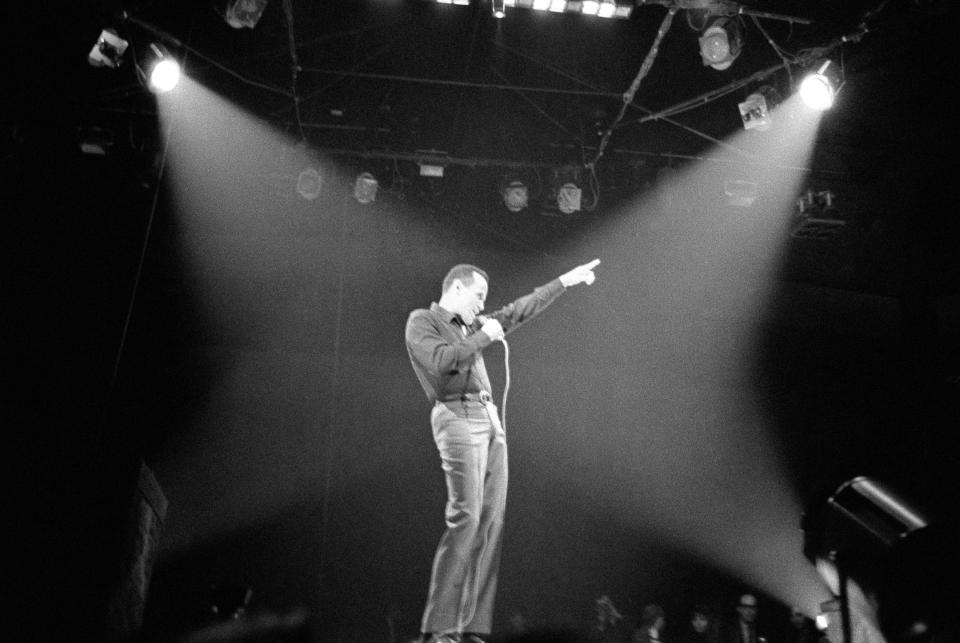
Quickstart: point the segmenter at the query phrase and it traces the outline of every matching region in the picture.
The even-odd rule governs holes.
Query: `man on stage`
[[[435,643],[476,642],[491,631],[507,485],[507,455],[504,429],[491,396],[491,387],[481,353],[484,348],[541,312],[571,285],[593,283],[599,259],[577,267],[486,317],[481,316],[488,291],[488,275],[473,265],[459,264],[450,270],[443,281],[440,302],[411,312],[406,326],[405,339],[412,366],[432,406],[431,426],[446,478],[448,497],[445,511],[446,527],[434,557],[429,591],[421,627],[425,639]]]

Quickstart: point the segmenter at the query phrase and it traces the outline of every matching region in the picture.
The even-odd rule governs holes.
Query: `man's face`
[[[488,286],[486,280],[479,274],[474,271],[472,283],[466,285],[458,279],[454,282],[456,310],[450,311],[460,315],[466,325],[472,325],[478,313],[483,312]]]

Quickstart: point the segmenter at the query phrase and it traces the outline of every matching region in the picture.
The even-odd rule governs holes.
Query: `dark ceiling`
[[[143,61],[148,43],[159,40],[184,59],[189,74],[227,98],[309,140],[314,146],[404,152],[431,148],[461,156],[556,161],[555,144],[596,145],[597,132],[611,125],[667,14],[666,3],[639,4],[628,21],[514,10],[501,22],[491,17],[487,1],[459,7],[421,1],[292,2],[289,16],[280,1],[269,2],[255,29],[231,29],[209,4],[173,1],[101,3],[99,9],[73,7],[58,16],[68,29],[51,49],[40,53],[70,71],[69,80],[43,78],[42,83],[68,84],[63,97],[94,118],[108,111],[150,111],[151,99],[138,87],[134,61]],[[791,73],[814,60],[817,49],[841,59],[854,89],[893,92],[877,83],[905,73],[918,82],[934,69],[924,69],[924,52],[938,41],[932,37],[948,12],[926,2],[798,2],[788,0],[735,4],[749,13],[739,16],[746,46],[731,68],[721,72],[701,64],[697,43],[704,13],[696,8],[678,10],[614,139],[615,146],[638,151],[687,153],[701,149],[709,138],[722,138],[741,126],[735,105],[762,82],[749,83],[726,98],[680,114],[671,123],[635,121],[789,61]],[[890,101],[878,98],[867,114],[848,103],[843,139],[881,145],[902,142],[888,126]],[[123,68],[117,71],[85,68],[82,57],[104,26],[116,28],[132,44]],[[788,95],[790,76],[783,69],[761,81]],[[805,19],[809,24],[750,16],[750,11]],[[293,51],[300,69],[293,86]],[[679,2],[675,6],[703,6],[717,3]],[[299,123],[292,96],[295,92],[299,102]]]
[[[805,66],[825,55],[836,60],[846,80],[837,105],[823,120],[806,180],[812,188],[838,191],[840,207],[849,217],[845,243],[870,244],[880,256],[903,235],[919,235],[920,250],[937,291],[953,289],[952,222],[942,214],[956,124],[946,120],[940,96],[950,87],[957,54],[949,39],[956,15],[950,3],[901,0],[841,2],[759,1],[740,5],[689,1],[638,3],[628,21],[510,9],[505,20],[494,20],[485,0],[464,7],[424,1],[269,2],[255,29],[231,29],[210,3],[158,0],[150,2],[101,2],[63,7],[55,16],[27,21],[45,47],[29,47],[42,73],[28,74],[11,97],[6,142],[13,152],[7,162],[17,164],[16,149],[55,139],[58,145],[76,144],[79,130],[106,129],[118,149],[129,148],[146,175],[159,146],[155,99],[142,85],[140,72],[150,42],[161,42],[184,61],[189,76],[320,153],[388,162],[438,156],[466,167],[520,168],[594,165],[601,185],[626,182],[623,174],[731,152],[717,143],[743,129],[737,104],[762,85],[788,97]],[[801,279],[832,282],[846,288],[896,294],[902,278],[888,269],[903,258],[886,255],[872,267],[835,265],[851,261],[849,253],[823,263],[821,242],[811,252],[800,246]],[[718,71],[702,65],[697,43],[705,6],[739,9],[745,47],[730,69]],[[120,69],[94,68],[84,62],[86,53],[105,27],[114,27],[131,45]],[[655,53],[650,51],[670,7],[678,8]],[[631,104],[618,119],[624,95],[639,78]],[[838,273],[855,276],[837,282]]]

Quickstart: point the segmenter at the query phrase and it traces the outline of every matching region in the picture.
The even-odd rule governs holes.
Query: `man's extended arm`
[[[520,298],[498,310],[491,313],[487,316],[496,320],[501,324],[504,334],[509,333],[523,323],[534,317],[548,306],[568,287],[581,283],[592,284],[595,279],[594,269],[600,262],[599,258],[577,267],[545,285],[535,289],[533,293]]]

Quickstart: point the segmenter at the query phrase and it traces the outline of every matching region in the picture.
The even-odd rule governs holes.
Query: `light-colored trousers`
[[[446,529],[436,550],[421,631],[438,633],[453,632],[490,633],[492,628],[493,609],[501,550],[501,541],[508,477],[506,437],[493,403],[469,402],[436,403],[431,414],[431,425],[445,474],[448,496],[445,512]]]

